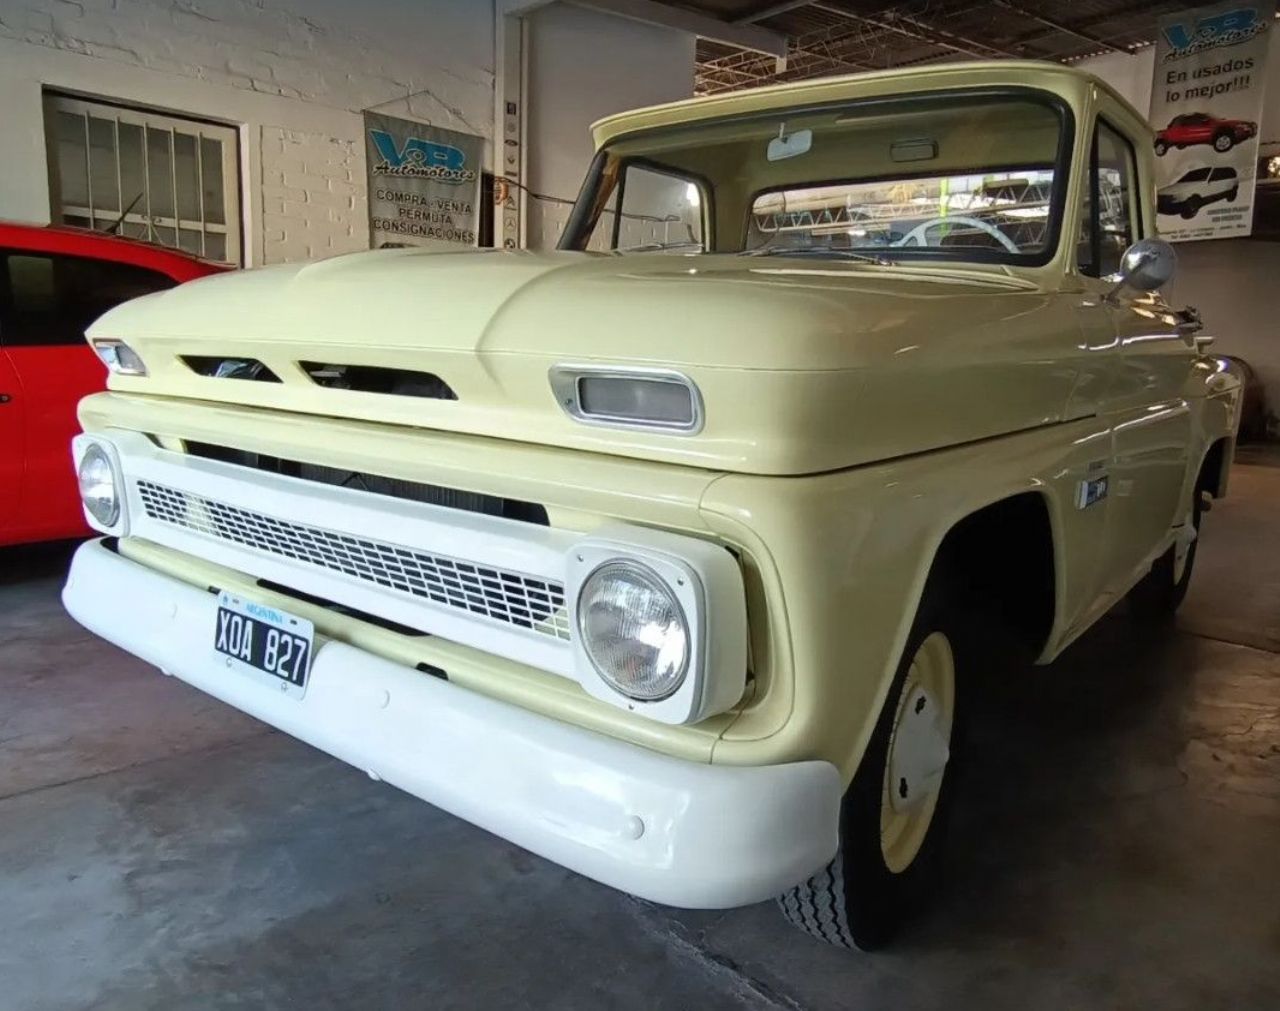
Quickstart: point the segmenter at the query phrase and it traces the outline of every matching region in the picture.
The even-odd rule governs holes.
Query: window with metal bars
[[[47,92],[45,104],[53,221],[151,241],[214,260],[242,264],[237,132],[231,127]]]

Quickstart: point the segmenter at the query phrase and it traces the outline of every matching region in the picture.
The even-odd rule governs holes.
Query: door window
[[[608,204],[600,215],[588,246],[591,250],[627,252],[698,252],[705,249],[704,226],[705,187],[689,177],[632,162],[626,165]]]
[[[83,343],[86,328],[103,313],[126,300],[173,286],[175,282],[167,275],[143,267],[83,257],[0,250],[0,346],[73,345]]]
[[[1141,236],[1137,182],[1136,158],[1131,143],[1101,119],[1095,129],[1088,183],[1085,192],[1078,249],[1079,270],[1087,276],[1104,277],[1118,271],[1124,250]]]

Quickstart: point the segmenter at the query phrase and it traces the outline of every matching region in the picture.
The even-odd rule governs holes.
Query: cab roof
[[[1139,121],[1146,119],[1104,81],[1084,71],[1051,62],[1012,60],[1000,60],[930,64],[857,74],[796,81],[641,108],[603,118],[592,125],[593,138],[597,148],[624,134],[744,114],[887,96],[978,87],[1019,87],[1039,89],[1056,95],[1078,110],[1084,103],[1092,86],[1104,91],[1130,109]]]

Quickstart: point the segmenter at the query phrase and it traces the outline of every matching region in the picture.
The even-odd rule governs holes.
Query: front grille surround
[[[572,637],[563,584],[550,579],[482,564],[438,553],[279,518],[146,479],[133,481],[138,500],[149,519],[280,558],[286,558],[433,603],[441,607],[566,642]]]

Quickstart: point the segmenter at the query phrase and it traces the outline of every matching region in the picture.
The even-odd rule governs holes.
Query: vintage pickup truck
[[[1097,79],[1056,65],[1006,62],[947,65],[790,84],[636,111],[594,125],[598,151],[556,252],[384,250],[203,280],[113,309],[89,333],[112,372],[110,391],[84,400],[74,453],[88,519],[104,536],[78,549],[63,600],[82,624],[163,670],[410,793],[594,879],[658,903],[726,908],[776,897],[793,923],[831,943],[869,948],[885,941],[932,875],[954,777],[946,774],[971,673],[1008,648],[1046,664],[1124,596],[1147,617],[1173,612],[1190,577],[1203,500],[1226,490],[1239,386],[1155,291],[1173,272],[1173,250],[1154,237],[1153,136],[1141,116]]]

